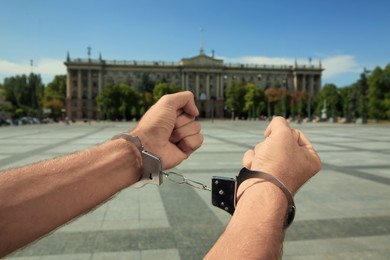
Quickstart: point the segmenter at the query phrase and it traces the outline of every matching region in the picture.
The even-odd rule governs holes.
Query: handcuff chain
[[[170,180],[178,184],[186,184],[195,188],[202,190],[211,191],[211,189],[206,185],[200,182],[192,180],[186,177],[182,174],[171,171],[167,172],[161,172]]]

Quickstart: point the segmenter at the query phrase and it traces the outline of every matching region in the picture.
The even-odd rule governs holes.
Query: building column
[[[199,99],[199,75],[200,74],[196,73],[196,78],[195,87],[196,99]]]
[[[298,85],[298,77],[296,72],[294,72],[293,75],[293,91],[295,91],[299,90]]]
[[[310,75],[309,77],[309,81],[310,95],[313,96],[314,92],[314,82],[313,75]]]
[[[71,104],[72,102],[71,93],[72,95],[71,91],[72,87],[71,86],[71,79],[70,81],[71,76],[71,72],[68,68],[67,72],[66,91],[66,95],[65,104],[66,114],[68,118],[71,118],[72,111],[71,110]]]
[[[187,86],[185,84],[185,74],[183,71],[181,74],[181,89],[183,90],[187,90]]]
[[[308,92],[308,91],[306,83],[306,76],[304,73],[302,76],[302,90],[306,92],[307,94]]]
[[[216,75],[216,97],[218,101],[220,98],[220,75],[218,72]]]
[[[81,119],[82,117],[83,102],[82,95],[82,72],[80,68],[78,71],[77,89],[77,119]]]
[[[98,94],[100,95],[103,89],[103,74],[104,72],[101,68],[98,72],[99,74],[98,89]]]
[[[66,92],[66,98],[71,98],[71,83],[70,78],[71,78],[70,74],[71,76],[71,72],[68,68],[67,73]]]
[[[91,120],[92,118],[92,112],[93,108],[92,99],[92,72],[90,68],[88,71],[88,93],[87,106],[87,110],[88,120]]]
[[[77,87],[77,97],[78,99],[82,99],[82,74],[80,68],[78,71]]]
[[[185,88],[186,90],[190,90],[189,85],[189,77],[188,73],[185,73]]]
[[[208,100],[210,100],[210,76],[208,72],[206,75],[206,95]]]
[[[104,71],[102,68],[98,70],[99,75],[97,76],[99,77],[98,82],[98,95],[100,95],[103,89],[103,75]],[[97,116],[99,120],[103,120],[104,118],[104,112],[100,111],[101,112],[97,112]]]
[[[225,89],[224,76],[225,75],[221,74],[220,79],[220,98],[223,100],[225,96]]]

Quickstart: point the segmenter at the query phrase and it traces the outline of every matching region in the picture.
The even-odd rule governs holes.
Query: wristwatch
[[[237,203],[237,196],[238,186],[246,180],[252,178],[256,178],[265,180],[272,183],[281,189],[284,193],[286,197],[288,202],[288,206],[287,211],[284,227],[286,228],[294,221],[296,207],[292,196],[290,192],[286,186],[276,178],[269,174],[263,172],[257,171],[251,171],[246,168],[242,168],[239,173],[239,175],[234,178],[215,176],[212,177],[212,204],[217,207],[224,210],[232,215],[234,214]]]
[[[114,136],[112,140],[121,138],[126,140],[132,143],[137,147],[141,154],[143,165],[143,172],[140,180],[134,184],[129,187],[139,188],[147,184],[161,185],[163,181],[162,170],[162,159],[153,154],[145,150],[138,136],[132,136],[126,133],[121,133]]]

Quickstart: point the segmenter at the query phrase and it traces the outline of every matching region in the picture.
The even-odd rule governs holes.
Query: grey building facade
[[[236,64],[226,63],[222,60],[205,54],[202,50],[197,56],[182,59],[178,62],[154,62],[121,60],[105,60],[100,57],[96,59],[70,59],[69,53],[65,63],[67,70],[67,82],[66,113],[68,118],[76,120],[89,119],[98,119],[103,117],[98,113],[96,98],[108,84],[127,84],[131,86],[138,86],[144,74],[148,75],[149,79],[157,84],[164,81],[177,86],[184,90],[188,90],[193,92],[202,117],[212,117],[221,118],[226,116],[225,100],[226,87],[239,81],[250,82],[263,89],[277,85],[285,87],[290,92],[299,90],[304,91],[310,95],[318,93],[321,87],[321,76],[323,69],[320,62],[317,66],[311,64],[305,65],[269,65],[247,64]]]

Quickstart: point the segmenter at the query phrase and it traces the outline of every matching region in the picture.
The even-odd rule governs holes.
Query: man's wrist
[[[266,204],[270,206],[283,207],[284,209],[287,205],[287,201],[284,194],[278,187],[271,183],[261,179],[248,179],[243,182],[239,187],[237,194],[237,207],[239,202],[248,197],[253,198],[257,198],[257,201],[262,202],[258,205],[264,206]]]
[[[284,193],[284,196],[287,201],[287,212],[284,223],[285,229],[291,224],[294,219],[295,215],[295,205],[292,194],[284,184],[278,179],[272,175],[264,172],[258,171],[251,171],[246,168],[242,168],[238,176],[237,175],[236,202],[241,198],[239,196],[243,194],[247,189],[251,188],[257,184],[258,181],[260,183],[265,182],[271,184],[278,188]],[[238,190],[243,183],[244,185],[240,191],[238,194]],[[246,180],[248,182],[245,184]]]
[[[142,178],[143,168],[143,162],[141,153],[139,149],[134,143],[126,141],[125,139],[120,138],[110,141],[116,144],[115,145],[120,152],[120,157],[121,157],[119,161],[124,160],[132,162],[130,167],[134,170],[129,169],[125,169],[128,170],[126,171],[131,173],[135,173],[130,176],[129,177],[129,181],[126,186],[129,186],[137,182]]]
[[[280,189],[271,183],[265,181],[263,182],[252,183],[242,194],[236,206],[236,212],[240,212],[240,215],[244,213],[250,211],[250,213],[256,220],[253,227],[254,228],[258,225],[262,225],[263,227],[267,224],[274,229],[282,230],[285,229],[285,221],[287,212],[288,204],[284,194]]]
[[[121,133],[116,135],[111,139],[123,139],[129,143],[133,144],[137,147],[138,151],[141,155],[142,167],[142,172],[141,177],[138,182],[131,186],[137,188],[144,186],[146,184],[150,184],[161,185],[162,181],[163,181],[162,176],[162,162],[160,158],[144,149],[140,139],[138,136],[133,136],[127,133]],[[131,158],[128,159],[131,160]]]

